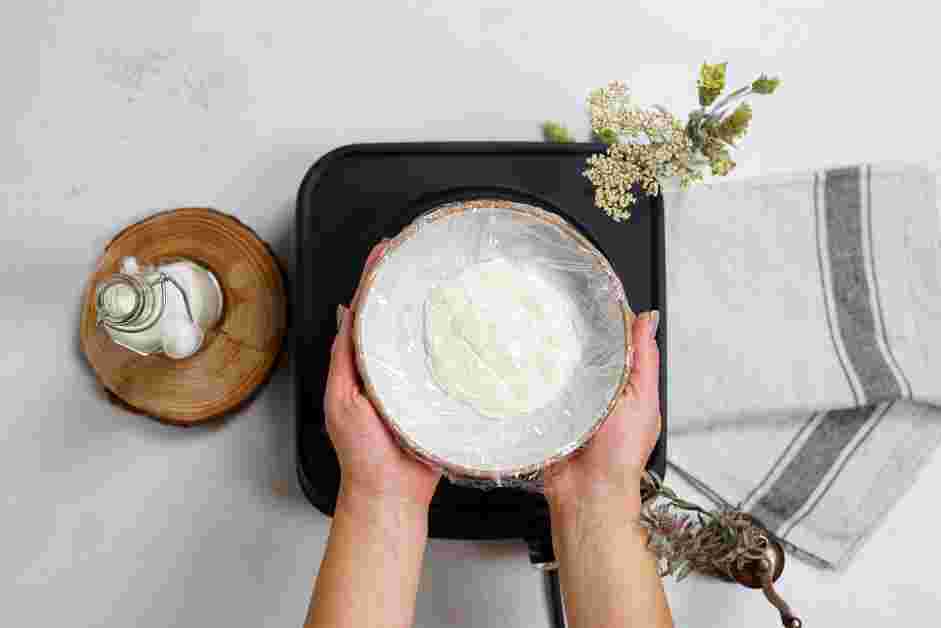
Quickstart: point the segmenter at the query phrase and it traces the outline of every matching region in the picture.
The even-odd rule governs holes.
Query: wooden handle
[[[761,559],[762,586],[762,590],[766,598],[779,612],[784,628],[802,628],[802,621],[794,615],[792,610],[788,604],[783,600],[774,588],[772,579],[774,570],[772,564],[767,559]]]

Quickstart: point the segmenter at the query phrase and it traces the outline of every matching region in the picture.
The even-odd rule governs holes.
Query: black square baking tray
[[[339,486],[339,465],[324,426],[323,400],[331,345],[336,329],[336,305],[351,301],[366,255],[381,237],[391,237],[426,210],[443,201],[482,197],[522,201],[557,212],[579,228],[608,258],[623,284],[634,312],[658,308],[663,318],[658,338],[661,350],[661,399],[664,428],[648,466],[662,477],[666,466],[666,407],[664,375],[666,367],[666,323],[663,199],[639,195],[631,220],[617,224],[594,206],[591,184],[583,175],[588,157],[605,149],[601,144],[491,143],[421,143],[348,145],[326,154],[310,168],[299,189],[296,211],[297,272],[293,302],[292,357],[295,365],[297,466],[300,483],[311,504],[332,517]],[[464,539],[548,539],[549,515],[543,496],[511,488],[480,489],[457,486],[443,479],[430,508],[429,531],[432,537]]]

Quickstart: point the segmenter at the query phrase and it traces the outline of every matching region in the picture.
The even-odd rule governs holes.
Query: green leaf
[[[677,507],[681,508],[685,510],[696,511],[702,511],[702,508],[696,504],[682,499],[674,500]]]
[[[680,582],[688,576],[692,569],[692,563],[688,560],[683,560],[678,563],[675,569],[674,574],[677,582]]]
[[[672,489],[665,485],[661,485],[659,488],[661,495],[672,500],[677,500],[678,496]]]
[[[752,84],[752,89],[754,93],[765,95],[772,94],[779,87],[781,82],[778,77],[768,77],[767,75],[761,74]]]
[[[700,70],[700,75],[697,85],[700,105],[705,107],[713,103],[725,88],[727,62],[716,64],[703,63]]]
[[[724,542],[729,545],[733,545],[736,541],[737,535],[734,529],[723,526],[721,530],[721,535]]]
[[[752,118],[752,109],[748,103],[741,103],[731,114],[721,121],[716,130],[716,134],[720,139],[729,144],[732,144],[746,134]]]
[[[598,140],[610,146],[618,142],[618,135],[613,129],[607,128],[596,130],[595,135]]]
[[[545,141],[552,143],[573,143],[575,140],[567,128],[558,122],[550,121],[545,121],[542,126],[542,130]]]

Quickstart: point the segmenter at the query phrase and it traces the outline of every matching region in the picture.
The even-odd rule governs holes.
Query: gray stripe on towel
[[[876,404],[862,407],[831,411],[819,422],[802,447],[789,462],[770,489],[751,508],[750,512],[770,530],[775,533],[801,509],[842,454],[844,448],[849,444],[875,411]]]
[[[850,362],[863,388],[867,403],[900,397],[901,389],[878,343],[876,319],[872,308],[871,288],[867,279],[863,243],[862,190],[861,170],[857,167],[828,171],[825,178],[825,205],[827,232],[827,248],[830,261],[831,283],[839,331]]]
[[[843,459],[836,471],[831,476],[826,485],[819,491],[811,504],[806,508],[805,512],[798,516],[780,532],[780,537],[785,537],[804,520],[813,513],[819,503],[824,499],[839,477],[846,466],[855,455],[857,451],[866,441],[892,407],[895,402],[890,402],[885,404],[878,404],[874,420],[870,422],[866,432],[861,438],[857,439],[851,451]]]
[[[799,430],[793,436],[785,448],[778,456],[775,461],[768,469],[765,475],[758,484],[753,487],[740,503],[739,508],[746,508],[757,492],[765,487],[766,483],[770,480],[775,471],[790,454],[799,439],[814,421],[818,414],[816,411],[808,417],[803,423]]]
[[[824,176],[824,217],[826,228],[826,242],[818,242],[818,251],[824,252],[829,261],[830,281],[824,281],[825,298],[832,299],[838,338],[831,323],[832,340],[839,356],[837,343],[841,343],[853,371],[861,384],[864,398],[871,405],[828,412],[790,460],[775,482],[755,503],[750,512],[776,533],[797,514],[817,490],[819,485],[875,411],[872,402],[898,398],[902,390],[878,343],[877,315],[881,320],[881,313],[873,311],[869,282],[866,273],[868,261],[864,253],[863,175],[859,167],[830,170]],[[854,447],[830,481],[830,486],[855,452]],[[800,517],[805,518],[815,509],[820,500],[816,499]]]
[[[832,300],[829,284],[831,280],[830,274],[826,270],[825,261],[829,260],[829,254],[824,252],[826,248],[825,239],[822,235],[823,230],[821,216],[820,183],[821,175],[814,173],[812,196],[814,215],[815,236],[818,265],[818,274],[821,286],[821,292],[825,303],[826,319],[831,341],[841,368],[845,376],[856,405],[860,405],[860,398],[850,372],[842,346],[841,339],[835,328],[836,322],[831,314]]]

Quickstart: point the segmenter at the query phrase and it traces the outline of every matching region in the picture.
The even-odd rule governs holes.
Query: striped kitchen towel
[[[941,441],[941,248],[938,170],[924,167],[867,165],[766,179],[722,184],[666,194],[669,351],[668,397],[671,470],[718,504],[741,508],[753,514],[800,556],[824,566],[842,567],[909,485]]]

